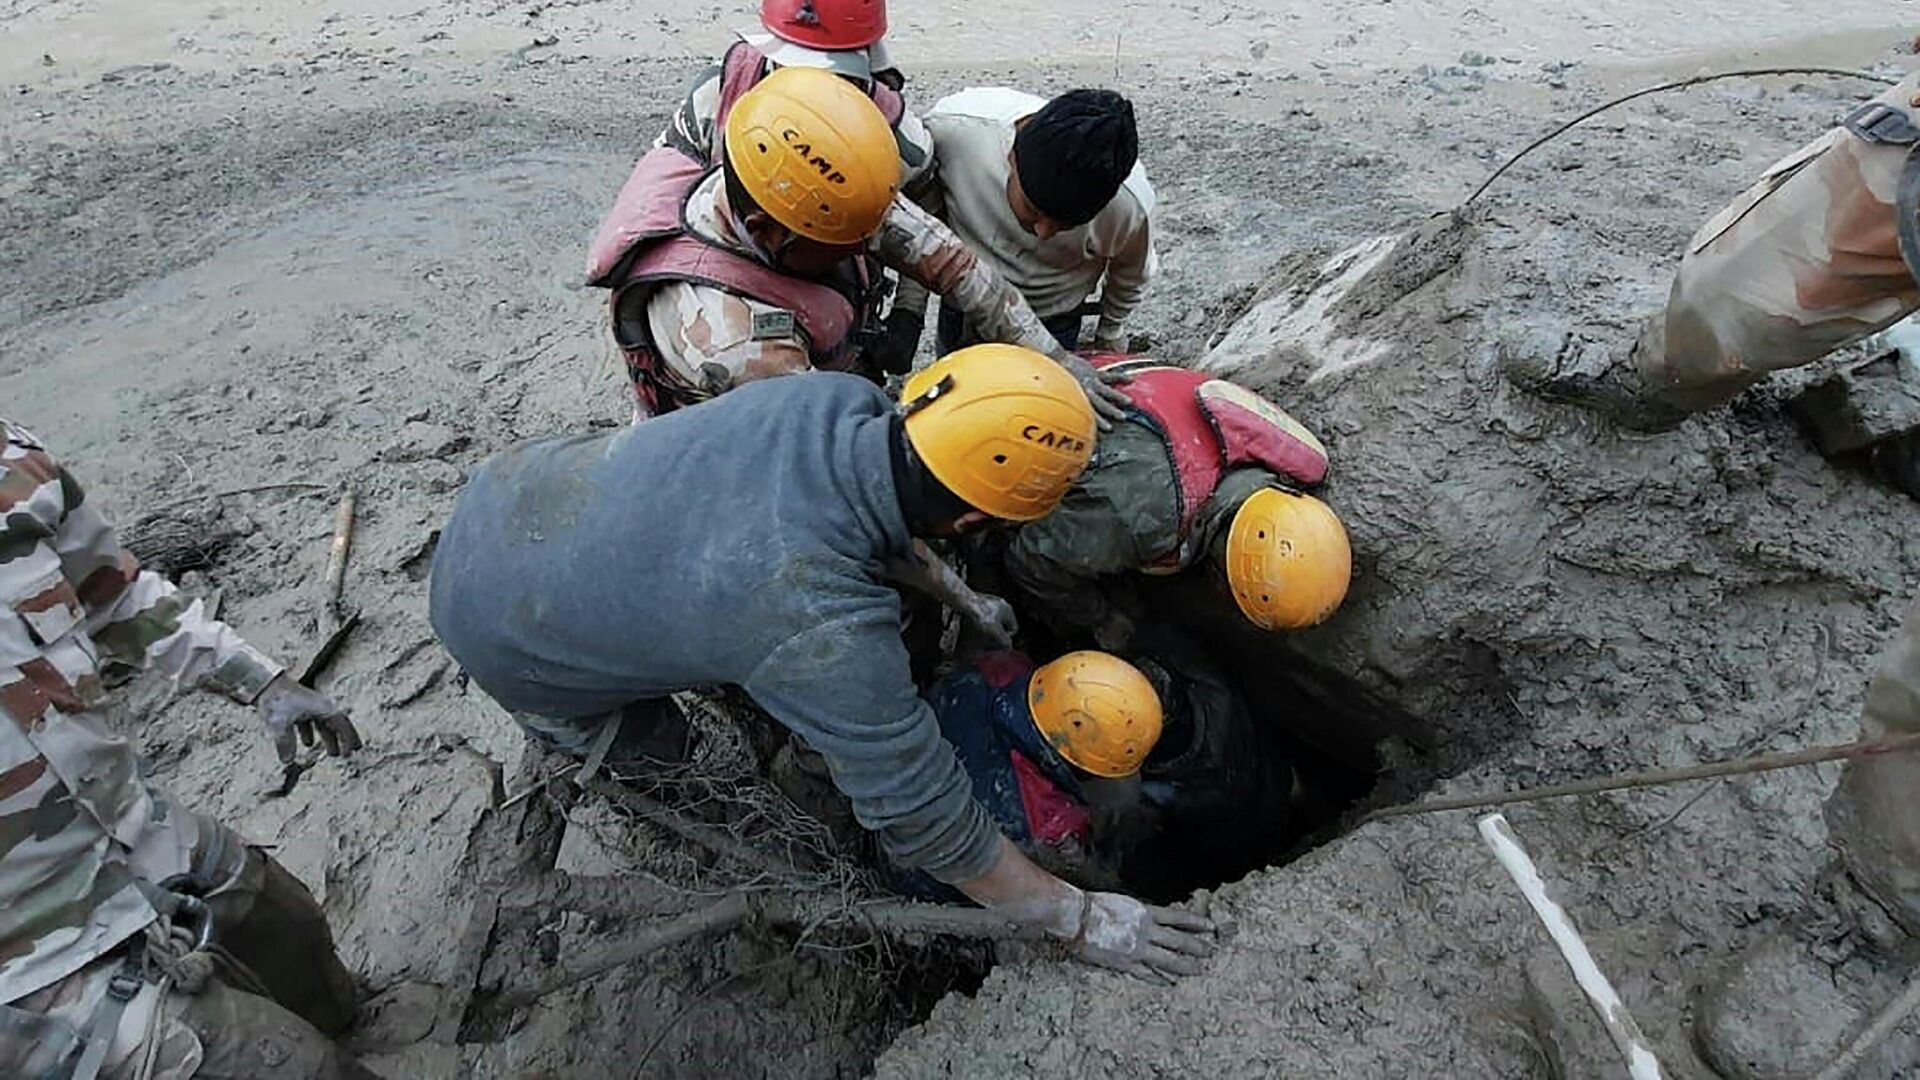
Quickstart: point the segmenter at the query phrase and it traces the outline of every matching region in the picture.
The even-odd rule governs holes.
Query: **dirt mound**
[[[1672,241],[1645,227],[1664,176],[1609,174],[1605,203],[1536,186],[1475,222],[1438,217],[1407,236],[1372,239],[1286,268],[1200,364],[1265,391],[1327,437],[1335,469],[1326,496],[1348,519],[1356,550],[1356,588],[1336,619],[1279,647],[1292,673],[1269,691],[1270,715],[1352,758],[1385,736],[1387,792],[1489,790],[1848,738],[1876,648],[1895,626],[1920,577],[1909,499],[1822,461],[1781,410],[1782,384],[1665,436],[1628,436],[1515,393],[1496,371],[1502,351],[1624,350],[1658,290]],[[1064,966],[997,971],[973,1001],[950,1001],[882,1058],[880,1076],[1043,1075],[1533,1076],[1583,1004],[1528,989],[1521,965],[1542,939],[1530,914],[1474,838],[1469,814],[1370,825],[1284,868],[1257,874],[1198,902],[1236,928],[1208,975],[1165,990]],[[1684,1006],[1687,982],[1786,909],[1827,858],[1817,806],[1833,783],[1832,767],[1710,784],[1537,804],[1509,814],[1572,910],[1618,965],[1632,1004],[1685,1075]],[[1228,639],[1251,671],[1275,646]],[[1569,1075],[1611,1063],[1575,1061]]]

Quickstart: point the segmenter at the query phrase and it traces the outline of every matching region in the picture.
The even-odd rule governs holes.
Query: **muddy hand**
[[[284,672],[272,681],[254,703],[274,743],[282,765],[294,765],[300,743],[312,748],[318,741],[329,755],[343,756],[357,750],[362,744],[360,737],[344,711],[328,696],[303,686]]]
[[[1101,621],[1093,632],[1096,643],[1102,650],[1117,654],[1129,652],[1136,631],[1136,626],[1130,617],[1118,611],[1114,611]]]
[[[1073,942],[1075,955],[1085,962],[1167,985],[1176,978],[1200,974],[1203,960],[1213,954],[1215,925],[1204,917],[1175,909],[1150,906],[1124,895],[1112,893],[1087,893],[1080,929]]]
[[[1018,630],[1018,620],[1010,603],[1003,598],[991,594],[975,593],[973,602],[965,612],[967,619],[980,634],[996,649],[1011,649]]]
[[[1101,430],[1110,430],[1113,422],[1124,419],[1132,402],[1124,392],[1118,389],[1118,384],[1127,381],[1127,377],[1117,373],[1104,372],[1095,368],[1083,357],[1072,355],[1060,362],[1080,383],[1096,413]]]

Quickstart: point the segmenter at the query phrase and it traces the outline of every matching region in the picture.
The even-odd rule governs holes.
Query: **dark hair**
[[[1013,155],[1022,190],[1037,212],[1071,229],[1089,222],[1113,199],[1138,159],[1138,137],[1133,108],[1124,96],[1109,90],[1077,89],[1056,97],[1024,122],[1014,137]]]

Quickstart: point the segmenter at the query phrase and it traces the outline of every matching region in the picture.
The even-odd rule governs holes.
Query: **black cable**
[[[1535,150],[1589,119],[1615,107],[1645,96],[1729,78],[1777,75],[1822,75],[1862,79],[1890,85],[1898,81],[1868,72],[1826,67],[1778,67],[1735,70],[1705,75],[1645,88],[1607,102],[1578,116],[1531,143],[1510,158],[1490,175],[1457,209],[1464,209],[1475,201],[1515,164]]]

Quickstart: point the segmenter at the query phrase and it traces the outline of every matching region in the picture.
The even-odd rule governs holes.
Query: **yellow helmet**
[[[726,121],[724,144],[727,166],[754,201],[784,227],[805,238],[830,245],[860,245],[878,231],[900,185],[901,169],[898,145],[892,129],[873,101],[849,82],[823,69],[783,68],[769,74],[736,102]]]
[[[1056,362],[1033,350],[1011,345],[989,344],[958,350],[911,375],[901,391],[907,438],[925,467],[956,496],[973,507],[1003,521],[1029,521],[1043,517],[1056,507],[1091,457],[1097,427],[1093,409],[1077,381]]]
[[[1345,598],[1351,575],[1351,550],[1346,529],[1330,507],[1313,496],[1266,488],[1249,497],[1236,512],[1230,525],[1226,553],[1226,573],[1235,601],[1245,617],[1264,630],[1297,629],[1316,625],[1331,616]]]
[[[1062,758],[1081,770],[1103,778],[1119,778],[1137,773],[1160,736],[1163,722],[1162,705],[1151,683],[1142,672],[1117,656],[1097,651],[1078,651],[1063,656],[1033,672],[1028,691],[1028,704],[1037,729]]]

